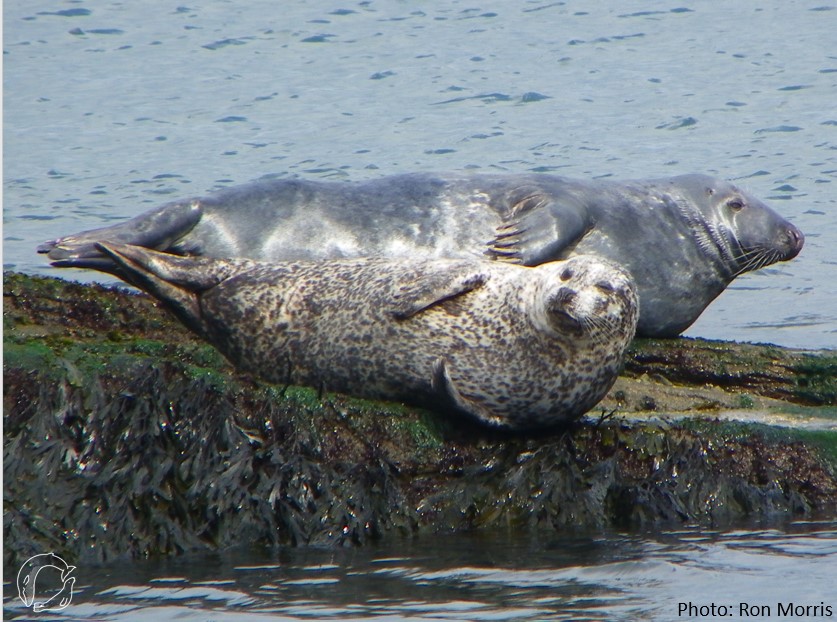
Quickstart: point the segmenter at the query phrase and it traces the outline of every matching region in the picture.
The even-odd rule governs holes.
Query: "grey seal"
[[[634,336],[638,315],[637,288],[625,270],[606,260],[583,255],[530,268],[479,259],[393,259],[377,258],[269,263],[238,259],[188,258],[131,246],[102,244],[98,247],[110,261],[65,260],[62,265],[106,269],[163,301],[185,325],[212,344],[239,369],[275,383],[305,385],[373,399],[397,400],[465,413],[486,424],[516,430],[550,427],[577,419],[599,402],[615,381],[627,346]]]
[[[530,266],[583,254],[599,255],[627,268],[636,282],[642,307],[637,333],[646,336],[675,336],[685,330],[737,275],[797,256],[805,240],[800,231],[759,200],[730,183],[700,173],[661,179],[625,181],[584,181],[543,174],[449,175],[414,173],[355,183],[274,179],[226,189],[208,197],[170,203],[119,224],[54,240],[38,248],[52,260],[97,257],[96,242],[105,241],[144,246],[178,254],[277,260],[317,259],[362,256],[481,256]]]

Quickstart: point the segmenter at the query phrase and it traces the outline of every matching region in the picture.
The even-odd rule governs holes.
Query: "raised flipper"
[[[201,313],[199,299],[201,293],[232,277],[251,269],[256,263],[250,260],[219,260],[206,258],[184,257],[151,250],[141,247],[108,243],[99,243],[94,246],[100,257],[92,259],[83,258],[62,260],[53,264],[59,267],[95,268],[116,275],[164,303],[188,327],[201,335],[205,335],[205,326]]]
[[[170,203],[140,215],[130,220],[115,225],[87,231],[46,242],[38,247],[37,252],[48,255],[49,259],[56,262],[75,259],[105,259],[97,247],[97,243],[108,242],[119,244],[127,244],[160,250],[168,249],[178,240],[191,231],[201,218],[202,214],[200,203],[196,200],[185,202]],[[83,267],[99,269],[93,262]]]
[[[119,268],[119,276],[166,304],[185,325],[199,334],[204,334],[205,328],[201,315],[198,292],[218,284],[221,280],[195,266],[195,258],[184,258],[148,250],[140,247],[103,244],[96,245],[98,249],[109,257]]]
[[[447,362],[444,358],[440,357],[433,362],[431,376],[431,387],[440,402],[440,406],[464,413],[488,425],[500,426],[504,425],[500,417],[483,406],[462,396],[453,383],[447,368]]]
[[[414,279],[405,279],[405,284],[401,286],[391,302],[390,312],[396,319],[404,320],[416,315],[427,309],[445,301],[450,300],[474,290],[484,285],[488,281],[489,275],[474,269],[473,264],[469,262],[458,268],[454,263],[449,270],[437,270],[431,271],[426,274],[417,275]]]
[[[496,228],[496,237],[489,243],[486,254],[497,260],[532,266],[564,258],[592,227],[588,221],[579,205],[572,205],[572,201],[560,202],[539,191],[525,193],[520,200],[515,200],[503,224]]]

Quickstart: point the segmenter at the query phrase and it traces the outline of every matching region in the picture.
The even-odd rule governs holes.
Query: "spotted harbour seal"
[[[295,179],[266,180],[224,190],[209,197],[170,203],[123,223],[54,240],[38,248],[53,260],[97,257],[95,243],[102,240],[138,245],[180,254],[272,260],[312,259],[363,256],[482,256],[530,266],[583,254],[599,255],[627,268],[636,282],[642,307],[637,333],[647,336],[674,336],[685,330],[737,275],[797,256],[805,239],[799,230],[757,199],[728,182],[697,174],[661,179],[625,181],[584,181],[542,174],[500,175],[442,175],[418,173],[353,183],[307,181]]]
[[[477,259],[361,259],[268,263],[237,259],[187,258],[131,246],[103,244],[98,247],[112,263],[80,259],[60,261],[61,266],[90,267],[111,271],[164,302],[186,326],[215,346],[237,367],[271,382],[306,385],[374,399],[400,400],[464,412],[487,424],[513,429],[546,428],[578,418],[601,400],[615,380],[625,350],[634,335],[638,315],[636,286],[622,268],[596,257],[580,256],[531,268]]]

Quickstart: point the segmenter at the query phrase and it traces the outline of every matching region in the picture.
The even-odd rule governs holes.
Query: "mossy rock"
[[[781,348],[695,340],[637,341],[616,389],[590,418],[570,428],[529,435],[502,434],[468,422],[400,404],[372,402],[306,388],[269,385],[236,373],[216,351],[191,335],[146,297],[117,289],[6,273],[4,285],[4,562],[9,569],[35,553],[51,550],[72,562],[169,554],[258,542],[268,545],[361,545],[373,539],[411,536],[422,532],[468,530],[558,530],[584,526],[669,526],[692,520],[719,526],[750,519],[771,520],[834,515],[837,510],[837,434],[832,427],[800,429],[731,422],[719,417],[728,402],[756,413],[779,404],[792,415],[828,417],[834,407],[831,353],[807,354]],[[674,403],[687,405],[673,422],[660,419]],[[635,405],[651,401],[658,409],[640,413]],[[689,409],[693,402],[718,406]],[[748,365],[767,365],[756,374]]]

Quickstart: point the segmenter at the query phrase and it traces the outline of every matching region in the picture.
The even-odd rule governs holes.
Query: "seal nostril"
[[[804,236],[798,228],[791,226],[787,230],[790,246],[789,258],[795,257],[801,250],[804,244]]]
[[[563,311],[566,307],[572,303],[576,296],[576,292],[572,289],[567,287],[562,287],[551,296],[548,302],[548,307],[553,310],[558,311]]]

